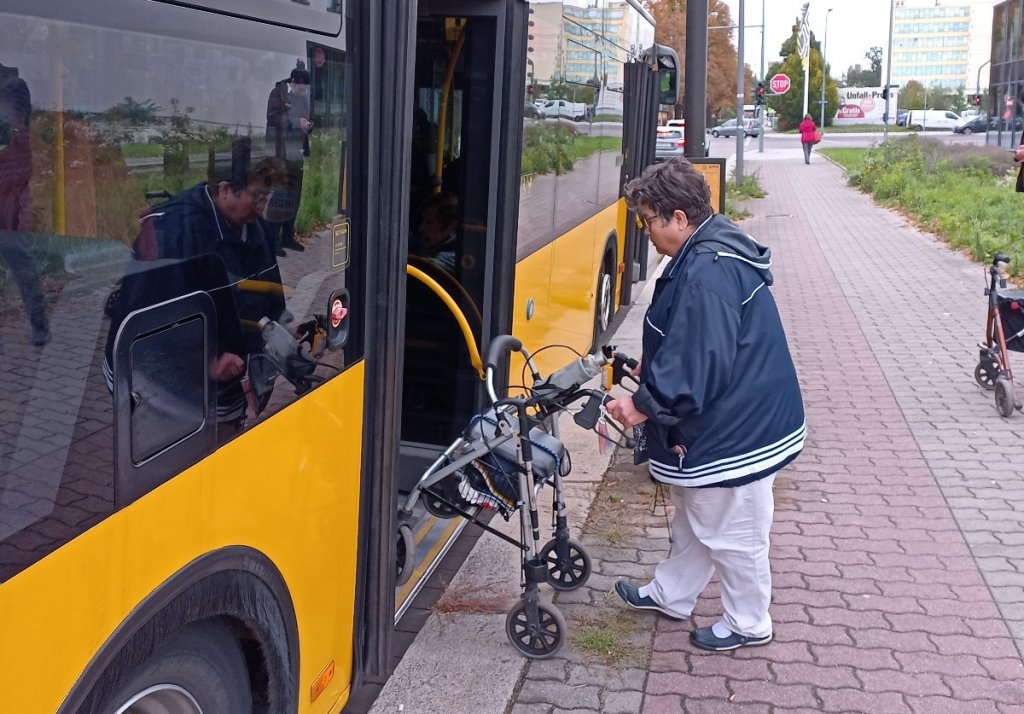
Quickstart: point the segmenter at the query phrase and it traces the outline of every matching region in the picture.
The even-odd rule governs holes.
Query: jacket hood
[[[714,214],[702,224],[691,237],[684,251],[693,250],[699,252],[715,252],[719,257],[741,260],[760,272],[765,283],[770,286],[773,282],[771,271],[771,249],[756,242],[752,237],[741,230],[722,214]]]

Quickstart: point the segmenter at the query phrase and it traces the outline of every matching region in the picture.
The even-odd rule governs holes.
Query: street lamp
[[[824,129],[825,123],[826,89],[826,64],[827,38],[828,18],[833,9],[829,7],[826,12],[825,25],[822,53],[822,78],[820,108],[820,127]]]

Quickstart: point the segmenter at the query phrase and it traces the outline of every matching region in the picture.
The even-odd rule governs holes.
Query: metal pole
[[[833,9],[829,7],[826,12],[825,25],[822,52],[822,78],[821,89],[820,112],[820,122],[819,126],[823,129],[825,125],[826,86],[826,68],[827,36],[828,22],[829,16]]]
[[[685,155],[689,158],[704,158],[709,136],[706,134],[707,114],[707,94],[708,4],[707,0],[690,0],[686,17],[686,31],[684,92],[683,115],[685,120],[684,135],[686,144]]]
[[[734,173],[736,184],[742,183],[743,177],[743,146],[745,138],[745,126],[743,114],[745,73],[744,54],[744,0],[739,0],[738,11],[737,57],[738,61],[737,74],[737,111],[736,120],[737,124],[736,143],[736,163]]]
[[[765,26],[766,22],[765,9],[765,0],[762,0],[761,25],[761,45],[760,76],[761,82],[764,83],[766,79],[765,72]],[[760,106],[760,116],[759,114],[760,128],[758,138],[758,153],[764,153],[764,137],[766,125],[765,119],[766,111],[766,103]]]
[[[895,0],[890,0],[890,12],[888,42],[887,64],[886,79],[885,83],[887,90],[891,82],[892,58],[893,38],[894,16],[894,4]],[[888,128],[890,111],[889,92],[886,90],[883,130],[883,143],[887,141]]]

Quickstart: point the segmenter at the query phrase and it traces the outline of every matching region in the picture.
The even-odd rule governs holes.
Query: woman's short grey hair
[[[669,220],[675,210],[681,210],[687,217],[689,225],[699,225],[712,214],[710,189],[703,175],[685,158],[678,157],[650,166],[638,177],[626,183],[624,194],[628,207],[635,210],[642,205],[648,206],[664,221]]]

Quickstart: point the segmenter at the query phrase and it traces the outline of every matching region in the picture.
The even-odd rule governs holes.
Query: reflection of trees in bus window
[[[114,413],[102,366],[112,307],[115,303],[140,230],[139,218],[176,194],[208,181],[209,167],[230,157],[234,140],[251,136],[253,165],[267,156],[264,139],[268,88],[303,60],[312,75],[312,121],[309,156],[304,158],[301,196],[295,205],[297,238],[306,249],[278,258],[279,291],[296,326],[327,310],[328,295],[342,287],[350,292],[350,340],[344,351],[324,355],[333,368],[315,368],[326,381],[362,357],[362,276],[347,268],[360,248],[348,226],[345,163],[349,115],[347,61],[344,50],[328,43],[308,45],[302,33],[254,23],[239,33],[239,21],[205,13],[197,26],[195,11],[153,3],[146,15],[149,31],[140,30],[136,4],[112,0],[99,10],[72,3],[46,6],[61,20],[0,13],[0,62],[19,71],[32,90],[33,110],[27,131],[32,153],[28,184],[31,200],[25,223],[50,322],[50,342],[42,347],[33,345],[19,294],[0,266],[0,377],[0,580],[6,579],[108,514],[113,507]],[[300,398],[290,384],[277,382],[262,419]],[[231,274],[227,280],[258,290],[265,284],[260,275]],[[231,46],[210,39],[233,37]]]

